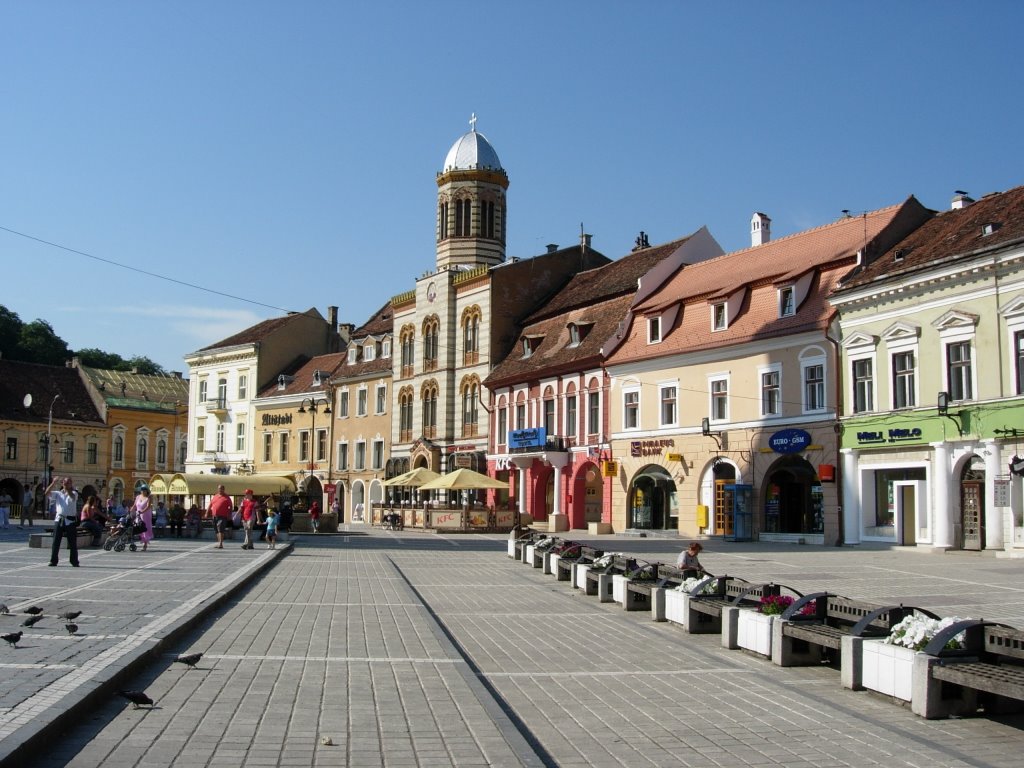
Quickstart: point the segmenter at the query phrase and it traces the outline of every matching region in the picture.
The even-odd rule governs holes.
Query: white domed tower
[[[494,149],[483,134],[476,131],[476,114],[470,120],[471,131],[463,135],[453,144],[446,157],[443,169],[437,176],[438,200],[436,260],[438,270],[500,264],[505,258],[506,224],[506,192],[509,181]]]

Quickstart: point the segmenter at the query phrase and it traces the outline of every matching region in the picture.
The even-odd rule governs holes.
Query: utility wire
[[[0,225],[0,229],[17,236],[108,264],[176,284],[239,301],[264,307],[286,313],[293,311],[283,308],[209,288],[145,270],[91,254],[21,232]]]

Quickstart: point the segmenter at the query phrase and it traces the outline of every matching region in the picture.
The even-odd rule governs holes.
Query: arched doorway
[[[824,533],[824,508],[822,488],[816,472],[810,463],[798,456],[788,456],[778,460],[766,474],[763,505],[764,515],[763,531],[769,533]]]
[[[633,478],[629,486],[626,527],[637,529],[652,529],[661,530],[678,528],[678,516],[675,484],[671,476],[665,468],[654,464],[643,467]]]
[[[720,457],[715,457],[705,472],[702,484],[701,503],[709,508],[708,532],[720,536],[732,536],[734,532],[733,497],[725,488],[736,483],[738,476],[736,466]]]
[[[304,507],[308,510],[312,502],[316,501],[323,510],[323,487],[319,478],[315,476],[311,476],[306,482],[303,489],[300,493]]]
[[[973,454],[962,470],[960,486],[961,528],[961,549],[972,551],[979,551],[985,548],[985,528],[984,499],[985,471],[984,460]]]
[[[352,516],[353,522],[361,522],[370,520],[367,516],[368,512],[365,507],[365,487],[362,481],[353,481],[352,490]]]

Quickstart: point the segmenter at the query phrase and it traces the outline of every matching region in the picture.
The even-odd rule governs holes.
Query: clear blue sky
[[[895,204],[913,193],[927,206],[944,210],[958,188],[976,196],[1024,184],[1020,31],[1024,26],[1024,2],[533,2],[198,2],[65,2],[7,2],[0,6],[0,153],[0,226],[98,257],[251,300],[235,300],[143,275],[0,230],[1,302],[27,321],[45,318],[73,348],[97,347],[126,356],[147,355],[170,370],[184,370],[182,356],[279,312],[254,302],[289,309],[340,307],[340,319],[358,324],[434,265],[435,176],[473,111],[510,177],[507,255],[525,257],[577,241],[581,222],[598,250],[615,259],[628,252],[641,229],[654,245],[707,226],[727,251],[748,246],[751,213],[766,212],[775,238],[834,220],[844,208],[856,212]]]

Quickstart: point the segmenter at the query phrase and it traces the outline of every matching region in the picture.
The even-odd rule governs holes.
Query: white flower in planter
[[[917,613],[908,616],[894,626],[890,634],[884,641],[886,643],[922,651],[935,636],[944,629],[958,622],[965,620],[959,617],[946,617],[942,619],[934,619]],[[946,645],[947,649],[962,649],[965,639],[965,632],[960,632]]]
[[[674,588],[677,591],[689,593],[708,577],[691,577],[686,579],[678,586]],[[708,582],[702,590],[701,594],[711,594],[715,592],[716,583],[713,578],[708,580]]]

